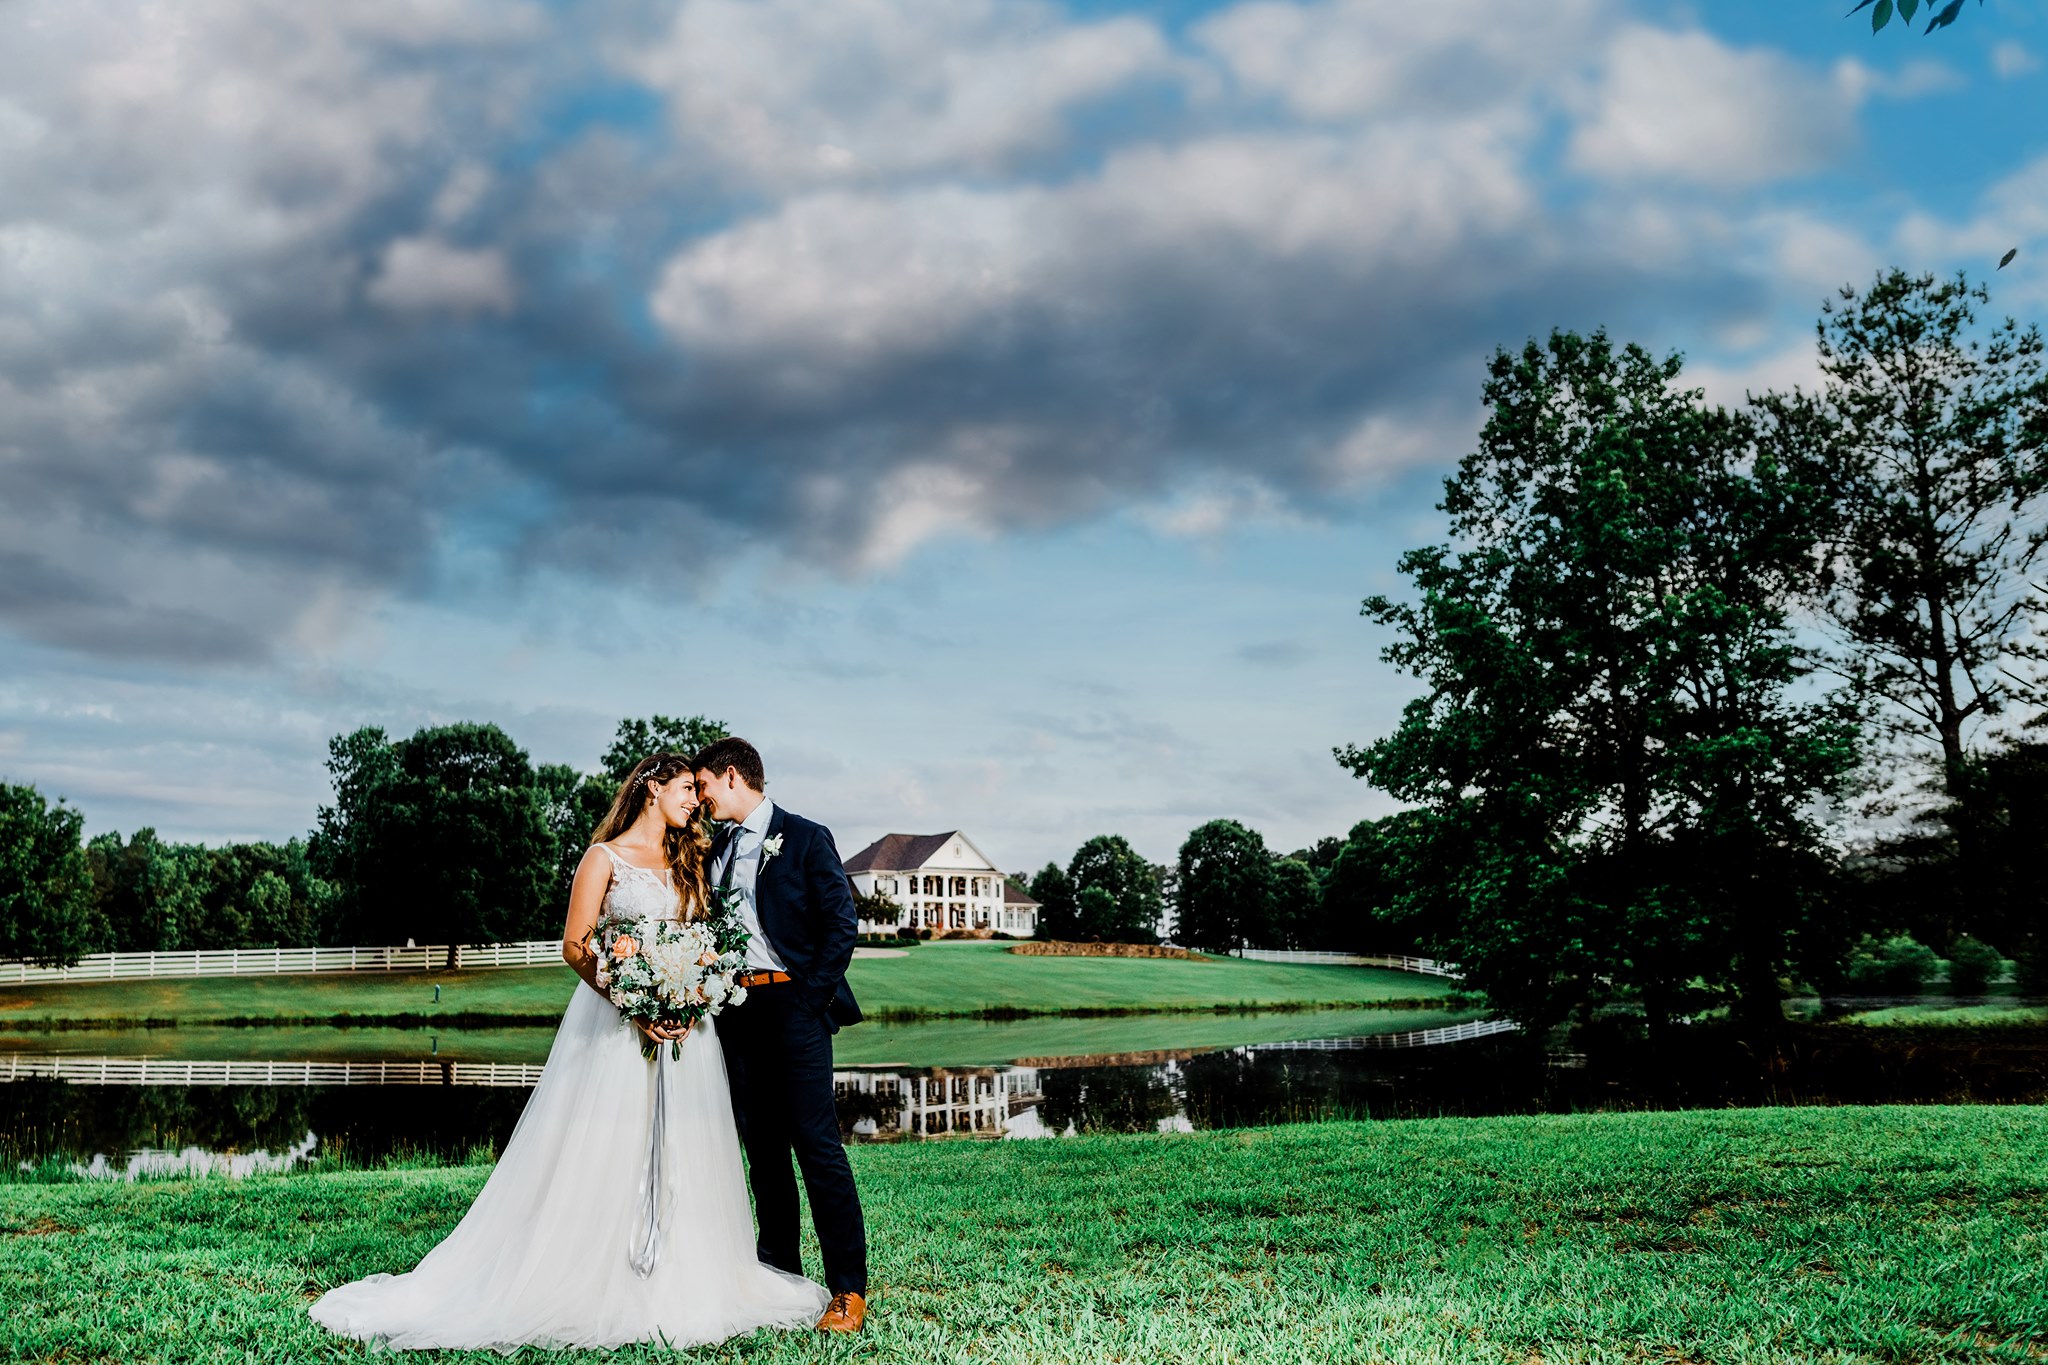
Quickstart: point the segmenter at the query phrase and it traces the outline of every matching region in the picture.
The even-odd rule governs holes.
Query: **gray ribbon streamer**
[[[666,1105],[665,1064],[669,1045],[664,1041],[656,1047],[652,1072],[654,1086],[647,1163],[639,1185],[640,1208],[639,1225],[629,1246],[631,1266],[639,1277],[646,1278],[655,1269],[660,1253],[665,1196],[663,1162],[665,1145]]]

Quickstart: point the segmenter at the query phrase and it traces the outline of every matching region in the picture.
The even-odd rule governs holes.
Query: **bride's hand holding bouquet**
[[[591,947],[597,956],[596,985],[641,1033],[643,1054],[651,1057],[662,1041],[670,1043],[672,1056],[680,1056],[680,1043],[697,1021],[745,1000],[747,992],[738,979],[746,972],[745,951],[748,937],[729,899],[712,918],[682,922],[651,916],[632,921],[603,920],[594,929]]]

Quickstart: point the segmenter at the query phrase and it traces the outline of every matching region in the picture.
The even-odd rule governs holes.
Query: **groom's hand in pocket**
[[[833,995],[833,988],[829,986],[822,987],[805,981],[798,986],[801,992],[799,999],[801,1010],[806,1016],[823,1018],[829,1008]]]

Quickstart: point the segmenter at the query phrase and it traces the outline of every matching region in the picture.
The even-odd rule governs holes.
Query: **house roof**
[[[908,870],[925,866],[933,856],[960,833],[956,830],[930,835],[888,833],[844,862],[847,873]]]
[[[1009,906],[1038,908],[1041,904],[1016,888],[1014,884],[1004,879],[1004,903]]]

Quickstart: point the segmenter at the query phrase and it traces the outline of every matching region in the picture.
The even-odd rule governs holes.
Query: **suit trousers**
[[[720,1013],[718,1025],[754,1199],[760,1261],[802,1275],[799,1204],[791,1155],[803,1180],[823,1258],[827,1288],[833,1293],[866,1293],[866,1235],[858,1194],[841,1137],[835,1103],[830,1026],[818,1011],[805,1008],[790,982],[752,988],[744,1004]]]

